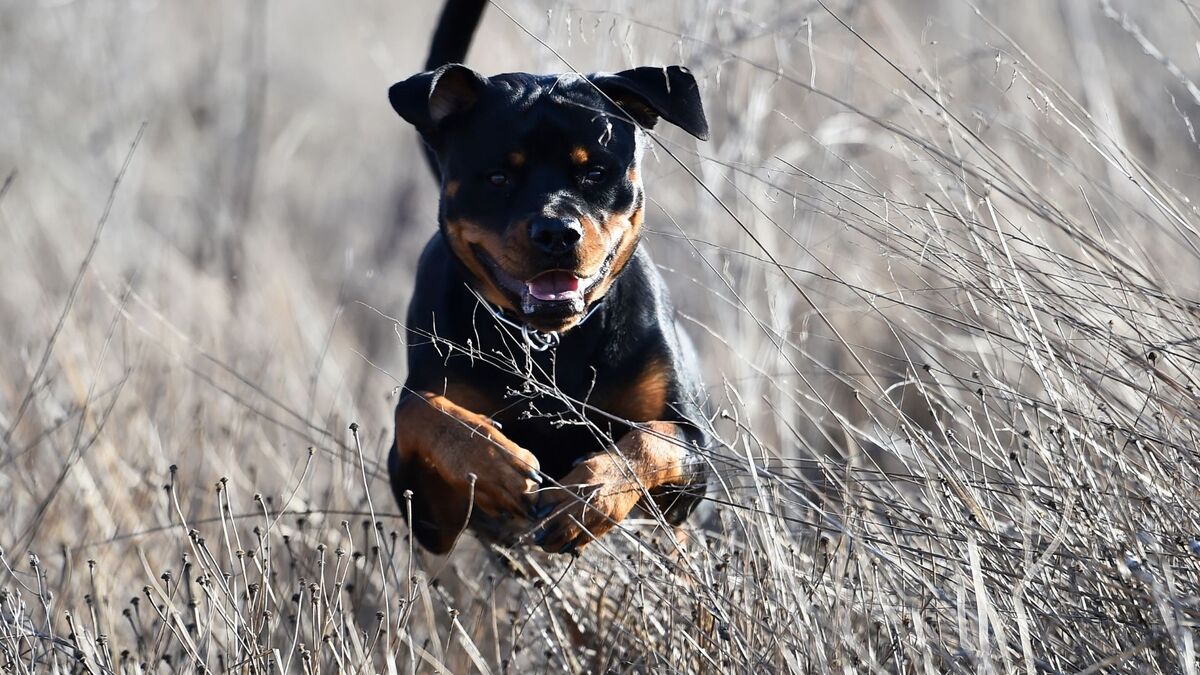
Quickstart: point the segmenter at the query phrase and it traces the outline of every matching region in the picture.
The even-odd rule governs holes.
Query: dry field
[[[400,327],[420,247],[434,230],[435,194],[412,132],[387,105],[386,86],[419,68],[437,9],[416,2],[12,0],[0,2],[0,586],[0,672],[921,672],[1197,672],[1200,616],[1200,142],[1200,9],[1189,0],[716,0],[592,3],[495,0],[468,61],[481,70],[615,70],[632,65],[684,62],[700,78],[714,139],[702,145],[664,124],[643,172],[651,199],[647,243],[673,290],[679,316],[700,347],[720,445],[709,456],[719,478],[678,552],[648,523],[629,523],[574,559],[519,551],[504,560],[467,539],[445,559],[414,551],[385,478],[392,408],[405,369]]]

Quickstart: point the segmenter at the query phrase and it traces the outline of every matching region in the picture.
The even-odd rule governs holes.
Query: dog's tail
[[[432,70],[449,63],[461,63],[465,58],[474,34],[488,0],[447,0],[444,6],[434,33],[428,57],[425,66],[425,70]]]

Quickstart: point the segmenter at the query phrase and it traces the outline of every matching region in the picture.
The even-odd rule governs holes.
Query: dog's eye
[[[505,187],[510,181],[510,175],[506,172],[501,170],[497,170],[488,173],[486,177],[487,181],[493,186],[498,187]]]
[[[603,181],[606,175],[605,167],[594,165],[589,167],[583,178],[584,183],[595,184]]]

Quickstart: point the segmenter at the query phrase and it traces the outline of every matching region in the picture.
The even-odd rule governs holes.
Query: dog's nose
[[[573,218],[561,218],[539,217],[533,220],[530,226],[530,237],[535,246],[548,254],[561,254],[571,251],[577,247],[583,235],[583,229],[578,220]]]

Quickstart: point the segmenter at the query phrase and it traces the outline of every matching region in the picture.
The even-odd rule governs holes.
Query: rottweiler
[[[390,87],[389,98],[394,110],[418,131],[441,190],[437,230],[421,254],[406,320],[407,379],[395,412],[395,437],[388,464],[393,492],[418,542],[433,553],[446,553],[468,526],[479,538],[505,547],[529,542],[551,553],[575,552],[622,521],[636,506],[654,503],[672,526],[682,523],[703,494],[710,469],[702,456],[711,443],[695,349],[675,319],[665,284],[641,242],[646,203],[640,165],[649,130],[660,118],[704,141],[709,132],[695,78],[683,67],[641,67],[616,73],[539,75],[520,72],[486,76],[461,64],[486,3],[482,0],[448,0],[435,33],[426,70]]]

